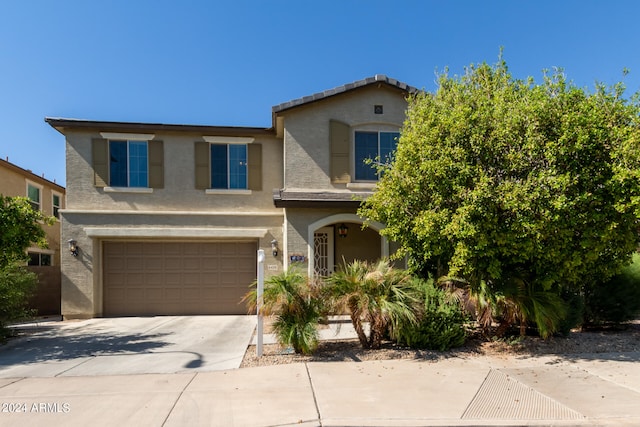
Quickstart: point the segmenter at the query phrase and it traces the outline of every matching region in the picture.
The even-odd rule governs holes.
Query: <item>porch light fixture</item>
[[[346,238],[348,233],[348,228],[343,222],[338,228],[338,233],[339,237],[344,238]]]
[[[68,240],[68,245],[70,253],[75,257],[79,256],[78,255],[78,250],[77,241],[73,239],[69,239],[71,240]]]
[[[277,257],[278,253],[278,243],[276,239],[274,239],[269,243],[271,243],[272,255],[275,257]]]

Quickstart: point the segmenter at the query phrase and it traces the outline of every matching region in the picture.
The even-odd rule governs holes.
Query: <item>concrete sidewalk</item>
[[[548,425],[569,426],[580,425],[640,426],[640,352],[630,353],[587,354],[562,357],[521,358],[517,357],[456,357],[434,361],[316,362],[211,372],[84,377],[22,378],[0,378],[0,426],[199,426],[429,426]]]

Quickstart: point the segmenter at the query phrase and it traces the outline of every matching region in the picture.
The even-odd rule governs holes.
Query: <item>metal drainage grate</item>
[[[462,419],[495,419],[528,420],[566,420],[585,419],[583,415],[569,408],[525,385],[499,371],[491,370],[472,401],[463,414]]]

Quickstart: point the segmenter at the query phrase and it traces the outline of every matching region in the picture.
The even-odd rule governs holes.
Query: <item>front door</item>
[[[315,276],[327,277],[334,272],[334,227],[324,227],[314,231],[314,272]]]

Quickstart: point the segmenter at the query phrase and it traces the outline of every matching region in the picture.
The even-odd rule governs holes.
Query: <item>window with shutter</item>
[[[103,139],[92,139],[92,159],[94,174],[94,185],[98,187],[133,188],[164,188],[164,154],[162,141]]]
[[[377,166],[389,164],[396,149],[398,139],[400,134],[397,132],[355,131],[354,144],[355,181],[377,181],[380,176]]]
[[[257,191],[262,190],[262,145],[256,143],[246,144],[224,143],[212,143],[197,141],[195,145],[195,183],[197,189],[224,190],[250,190]]]
[[[351,182],[350,165],[350,158],[351,148],[350,139],[351,129],[348,124],[335,120],[330,120],[330,135],[331,157],[331,181],[334,183],[347,183]]]

